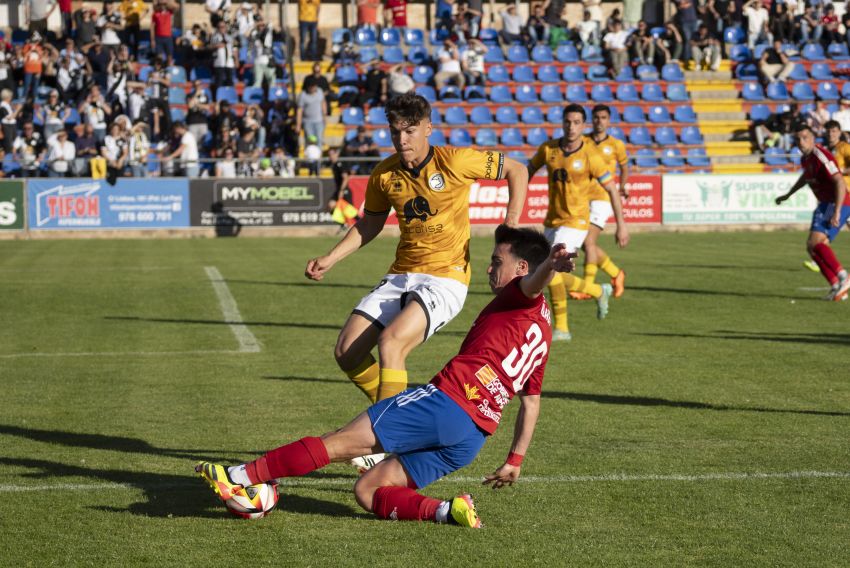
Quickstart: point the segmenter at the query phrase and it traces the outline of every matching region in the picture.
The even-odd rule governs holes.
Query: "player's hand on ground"
[[[552,247],[549,258],[555,271],[562,272],[570,272],[574,271],[576,267],[575,260],[577,256],[578,252],[569,252],[565,244],[559,243]]]
[[[323,278],[326,272],[331,268],[333,264],[327,256],[323,256],[309,260],[305,270],[305,276],[309,279],[319,281]]]
[[[521,467],[511,465],[507,463],[503,465],[490,475],[486,475],[482,484],[485,485],[491,485],[493,489],[498,489],[505,486],[511,486],[519,477]]]
[[[624,226],[618,227],[615,235],[617,243],[620,248],[624,248],[628,245],[630,238],[627,228]]]

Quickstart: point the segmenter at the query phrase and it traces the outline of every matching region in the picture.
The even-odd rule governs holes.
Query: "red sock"
[[[834,278],[829,282],[833,283],[837,277],[838,273],[843,272],[843,267],[837,259],[831,247],[826,243],[819,243],[814,247],[814,251],[823,261],[827,265],[828,269],[832,274]]]
[[[442,501],[424,496],[409,488],[403,487],[380,487],[375,492],[373,499],[373,511],[380,518],[398,520],[435,520],[436,512]]]
[[[835,273],[831,270],[830,266],[826,263],[817,250],[812,250],[811,256],[820,269],[821,273],[827,280],[831,285],[837,282],[837,277]]]
[[[301,476],[328,465],[330,461],[327,451],[321,439],[317,437],[305,437],[300,440],[278,448],[267,453],[262,457],[246,465],[246,473],[253,484],[285,477]]]

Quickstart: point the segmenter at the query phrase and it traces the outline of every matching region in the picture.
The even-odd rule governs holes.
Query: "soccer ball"
[[[229,499],[225,503],[226,507],[233,515],[245,519],[258,519],[263,517],[272,511],[276,506],[278,502],[277,484],[275,481],[246,486],[240,489]]]

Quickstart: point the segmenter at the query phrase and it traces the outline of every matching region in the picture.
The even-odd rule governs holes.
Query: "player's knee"
[[[354,489],[355,498],[358,504],[365,510],[369,512],[373,511],[374,494],[377,489],[374,485],[364,478],[361,477],[355,484]]]

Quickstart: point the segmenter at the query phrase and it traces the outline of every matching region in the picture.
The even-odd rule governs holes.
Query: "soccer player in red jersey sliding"
[[[514,438],[506,461],[483,481],[495,488],[513,484],[520,476],[522,459],[530,444],[539,413],[541,387],[551,341],[550,311],[542,292],[557,272],[573,271],[575,253],[569,253],[563,243],[551,248],[543,235],[531,229],[519,229],[501,225],[496,232],[496,243],[488,270],[490,287],[497,296],[480,312],[459,351],[429,383],[378,402],[341,429],[318,437],[307,437],[270,451],[255,461],[230,468],[202,461],[195,469],[224,501],[239,487],[285,477],[301,476],[335,462],[344,462],[361,455],[388,451],[393,454],[360,477],[353,488],[358,505],[382,518],[398,520],[428,520],[477,528],[482,526],[471,498],[467,493],[447,501],[424,496],[416,491],[472,462],[488,436],[494,433],[501,421],[503,408],[517,394],[521,402],[514,430]]]
[[[829,244],[837,235],[850,216],[850,198],[842,172],[833,155],[824,147],[816,143],[814,132],[807,126],[802,126],[796,133],[797,144],[802,153],[801,164],[804,171],[787,193],[775,199],[778,206],[808,183],[819,203],[814,212],[806,249],[832,287],[830,292],[824,299],[838,301],[846,299],[850,288],[850,279],[847,272],[837,259]]]

